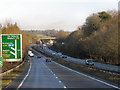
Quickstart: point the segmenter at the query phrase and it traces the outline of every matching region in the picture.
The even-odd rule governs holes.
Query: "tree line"
[[[60,51],[67,55],[79,58],[83,58],[85,59],[87,58],[94,59],[99,62],[102,62],[112,64],[120,64],[120,59],[119,61],[120,54],[119,56],[120,49],[117,47],[120,45],[119,40],[118,25],[119,27],[118,22],[119,24],[120,20],[118,17],[118,12],[114,10],[110,11],[104,12],[106,11],[104,11],[96,13],[93,14],[88,17],[87,18],[85,24],[80,27],[78,27],[78,30],[71,32],[73,33],[68,34],[67,32],[63,31],[59,31],[56,35],[57,39],[52,48],[58,51]],[[62,34],[60,33],[62,32]],[[63,42],[65,43],[62,43]]]
[[[52,30],[22,30],[22,32],[33,35],[40,34],[45,35],[43,36],[55,37],[57,32],[58,32],[58,31],[54,29]]]
[[[22,55],[24,59],[25,54],[29,48],[29,47],[31,43],[30,44],[29,40],[36,41],[36,39],[31,35],[23,33],[17,25],[18,24],[12,24],[8,23],[7,25],[0,28],[1,33],[0,34],[2,33],[3,34],[22,34]],[[12,63],[12,64],[8,62],[3,61],[3,63],[2,72],[6,71],[18,65],[20,62]],[[0,45],[0,47],[1,47],[1,46]]]
[[[22,46],[23,56],[27,50],[29,46],[30,45],[29,40],[36,41],[36,40],[33,36],[22,32],[18,26],[16,25],[18,24],[12,24],[8,23],[8,25],[4,27],[1,28],[2,32],[2,34],[22,34]]]

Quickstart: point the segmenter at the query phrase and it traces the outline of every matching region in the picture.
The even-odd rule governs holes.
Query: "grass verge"
[[[25,61],[23,65],[9,73],[9,74],[3,76],[2,79],[2,88],[4,88],[10,84],[15,78],[16,80],[16,77],[20,76],[20,75],[24,70],[27,64],[28,60],[28,58],[26,56],[24,60],[25,60]]]

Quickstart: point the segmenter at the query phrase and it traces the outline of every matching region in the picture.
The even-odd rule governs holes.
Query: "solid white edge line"
[[[70,70],[71,71],[75,72],[82,75],[94,80],[105,84],[114,88],[120,89],[120,88],[116,86],[105,82],[98,79],[96,79],[92,77],[87,75],[74,70],[60,64],[55,62],[54,60],[53,62],[61,66],[62,67],[63,67]]]
[[[16,90],[17,90],[21,87],[28,76],[31,70],[31,63],[30,61],[30,66],[27,74],[22,81],[19,86],[18,86]]]
[[[65,85],[64,88],[67,88]]]
[[[105,84],[114,88],[120,89],[120,88],[116,86],[105,82],[98,79],[96,79],[92,77],[87,75],[74,70],[60,64],[53,61],[55,63],[65,68],[70,70],[71,71],[75,72],[82,75],[94,80]],[[65,86],[64,85],[64,87],[65,87]]]
[[[49,72],[50,70],[55,77],[56,75],[51,71],[53,70],[51,70],[47,67],[48,66],[44,64],[43,61],[42,62],[46,67],[47,68],[48,68]],[[65,86],[64,85],[62,82],[62,81],[59,80],[59,83],[62,83],[64,87],[62,88],[68,88]],[[38,51],[34,50],[36,53],[40,54]],[[56,77],[57,79],[59,78],[57,77]],[[44,54],[43,56],[45,57]],[[42,55],[42,54],[41,53],[41,55]]]
[[[61,81],[58,82],[61,83]]]

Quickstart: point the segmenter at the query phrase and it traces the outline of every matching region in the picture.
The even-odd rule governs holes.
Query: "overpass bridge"
[[[49,43],[54,44],[52,43],[56,41],[56,37],[49,37],[47,38],[39,38],[39,42],[40,41],[44,44]]]
[[[50,37],[46,38],[38,38],[41,40],[55,40],[57,38],[55,37]]]

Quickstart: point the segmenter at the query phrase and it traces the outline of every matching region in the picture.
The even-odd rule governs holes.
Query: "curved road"
[[[94,63],[94,67],[107,70],[113,71],[120,72],[120,66],[110,65],[111,64],[106,64],[95,62]],[[68,56],[67,55],[67,60],[71,60],[73,62],[79,63],[85,65],[85,60],[80,60],[82,59],[75,58]],[[52,50],[47,47],[47,48],[43,50],[46,51],[49,55],[52,55],[52,53],[56,53],[56,52]],[[42,50],[40,47],[35,47],[39,50]]]
[[[39,59],[37,57],[38,55],[42,55],[40,54],[34,50],[33,49],[33,53],[37,56],[31,58],[31,61],[32,65],[30,73],[26,79],[21,87],[22,88],[29,88],[27,87],[32,88],[114,88],[114,85],[112,85],[103,81],[101,81],[92,77],[85,75],[81,73],[79,73],[75,71],[65,67],[59,64],[54,62],[50,62],[46,63],[45,60],[46,57],[45,56],[41,56],[43,57]]]
[[[46,66],[44,61],[42,61],[45,59],[43,58],[42,57],[43,60],[38,59],[37,58],[35,55],[33,58],[32,56],[30,63],[31,61],[31,67],[30,72],[28,76],[24,81],[22,86],[19,88],[64,88],[64,85],[60,82],[58,81],[61,81],[57,78],[56,77],[47,66]]]
[[[22,81],[23,82],[19,81],[20,82],[18,86],[17,87],[18,89],[27,88],[55,88],[53,89],[58,88],[107,88],[105,89],[112,88],[118,88],[117,86],[113,85],[97,79],[95,78],[84,74],[73,70],[59,64],[53,61],[51,62],[47,62],[46,64],[45,59],[47,58],[36,51],[34,49],[33,52],[35,55],[35,56],[30,58],[30,67],[27,74]],[[42,58],[37,58],[38,55],[42,56]]]

